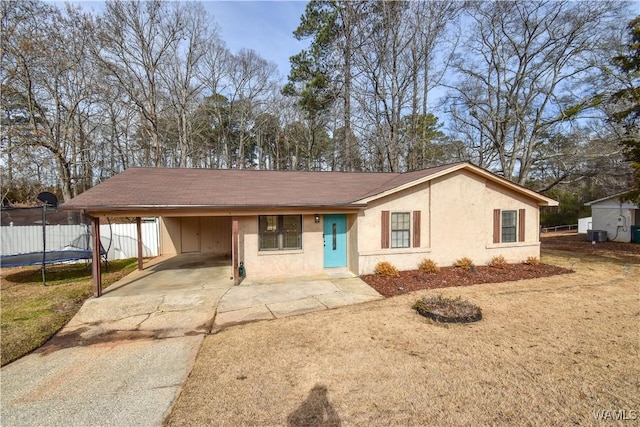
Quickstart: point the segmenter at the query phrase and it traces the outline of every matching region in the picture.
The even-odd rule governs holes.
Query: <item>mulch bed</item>
[[[472,285],[486,283],[496,283],[552,276],[562,274],[572,273],[573,270],[550,265],[542,264],[536,266],[524,264],[510,264],[503,268],[499,268],[487,266],[476,266],[473,271],[464,268],[454,267],[441,267],[439,273],[426,273],[420,270],[403,271],[399,272],[399,277],[386,278],[374,275],[364,275],[360,278],[371,286],[382,295],[386,297],[394,296],[421,290]]]

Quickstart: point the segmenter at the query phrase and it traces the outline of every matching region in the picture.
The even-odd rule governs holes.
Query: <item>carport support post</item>
[[[102,294],[101,262],[100,228],[100,221],[99,217],[91,217],[91,223],[93,239],[92,258],[92,278],[94,294],[94,297],[100,297]]]
[[[143,270],[143,253],[142,234],[141,217],[136,217],[137,237],[138,262],[138,270]]]
[[[233,271],[234,285],[238,285],[240,283],[239,270],[239,229],[238,220],[234,219],[232,222],[232,255]]]

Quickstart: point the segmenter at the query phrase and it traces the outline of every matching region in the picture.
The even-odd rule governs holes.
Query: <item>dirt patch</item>
[[[595,244],[587,240],[586,234],[568,233],[546,233],[541,235],[541,244],[543,250],[558,250],[591,255],[600,255],[615,254],[624,256],[627,255],[640,255],[640,244],[631,243],[613,242],[609,241]]]
[[[361,275],[362,280],[378,291],[382,296],[389,297],[422,290],[464,286],[486,283],[497,283],[553,276],[554,275],[571,273],[573,270],[551,265],[541,264],[536,266],[524,264],[510,264],[502,268],[479,266],[469,269],[457,267],[442,267],[438,273],[426,273],[420,270],[400,271],[398,277],[382,277],[375,275]]]

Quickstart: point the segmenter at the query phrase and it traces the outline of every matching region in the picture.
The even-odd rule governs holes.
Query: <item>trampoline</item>
[[[26,253],[3,255],[0,258],[0,265],[3,267],[13,267],[39,265],[71,262],[92,259],[92,250],[90,250],[90,234],[83,234],[77,238],[63,249],[53,250],[44,252],[40,251]],[[107,253],[101,243],[100,247],[101,256],[105,262]]]
[[[71,235],[60,233],[53,245],[47,245],[47,207],[57,208],[58,204],[57,196],[48,192],[41,192],[37,198],[42,204],[42,230],[40,244],[41,250],[37,251],[38,247],[38,239],[22,236],[10,238],[10,242],[28,243],[20,249],[15,249],[9,253],[5,253],[5,235],[8,231],[3,231],[2,250],[0,257],[0,267],[16,267],[40,265],[42,273],[42,282],[46,285],[46,265],[57,263],[69,263],[83,260],[87,261],[92,259],[91,235],[86,224],[77,224],[83,228],[78,235],[77,230]],[[100,241],[100,256],[108,268],[107,253]],[[53,231],[62,231],[59,227]],[[9,230],[13,229],[12,223]]]
[[[38,265],[46,264],[50,264],[83,260],[88,260],[92,258],[92,252],[90,251],[77,249],[78,250],[68,250],[45,252],[43,256],[43,252],[36,252],[23,254],[7,255],[2,255],[0,262],[1,262],[2,267],[12,267]]]

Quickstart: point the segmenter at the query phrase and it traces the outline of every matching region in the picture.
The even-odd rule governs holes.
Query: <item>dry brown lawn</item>
[[[605,413],[607,417],[624,415],[621,425],[638,425],[640,413],[640,256],[603,257],[554,251],[544,256],[541,261],[574,269],[576,273],[531,280],[422,291],[365,304],[299,316],[231,327],[206,338],[189,380],[166,422],[170,426],[221,425],[272,425],[309,426],[324,425],[428,425],[437,426],[482,425],[609,425],[596,419],[597,411],[626,411]],[[410,308],[413,302],[426,294],[459,295],[483,308],[483,320],[477,323],[444,325],[429,321]]]

